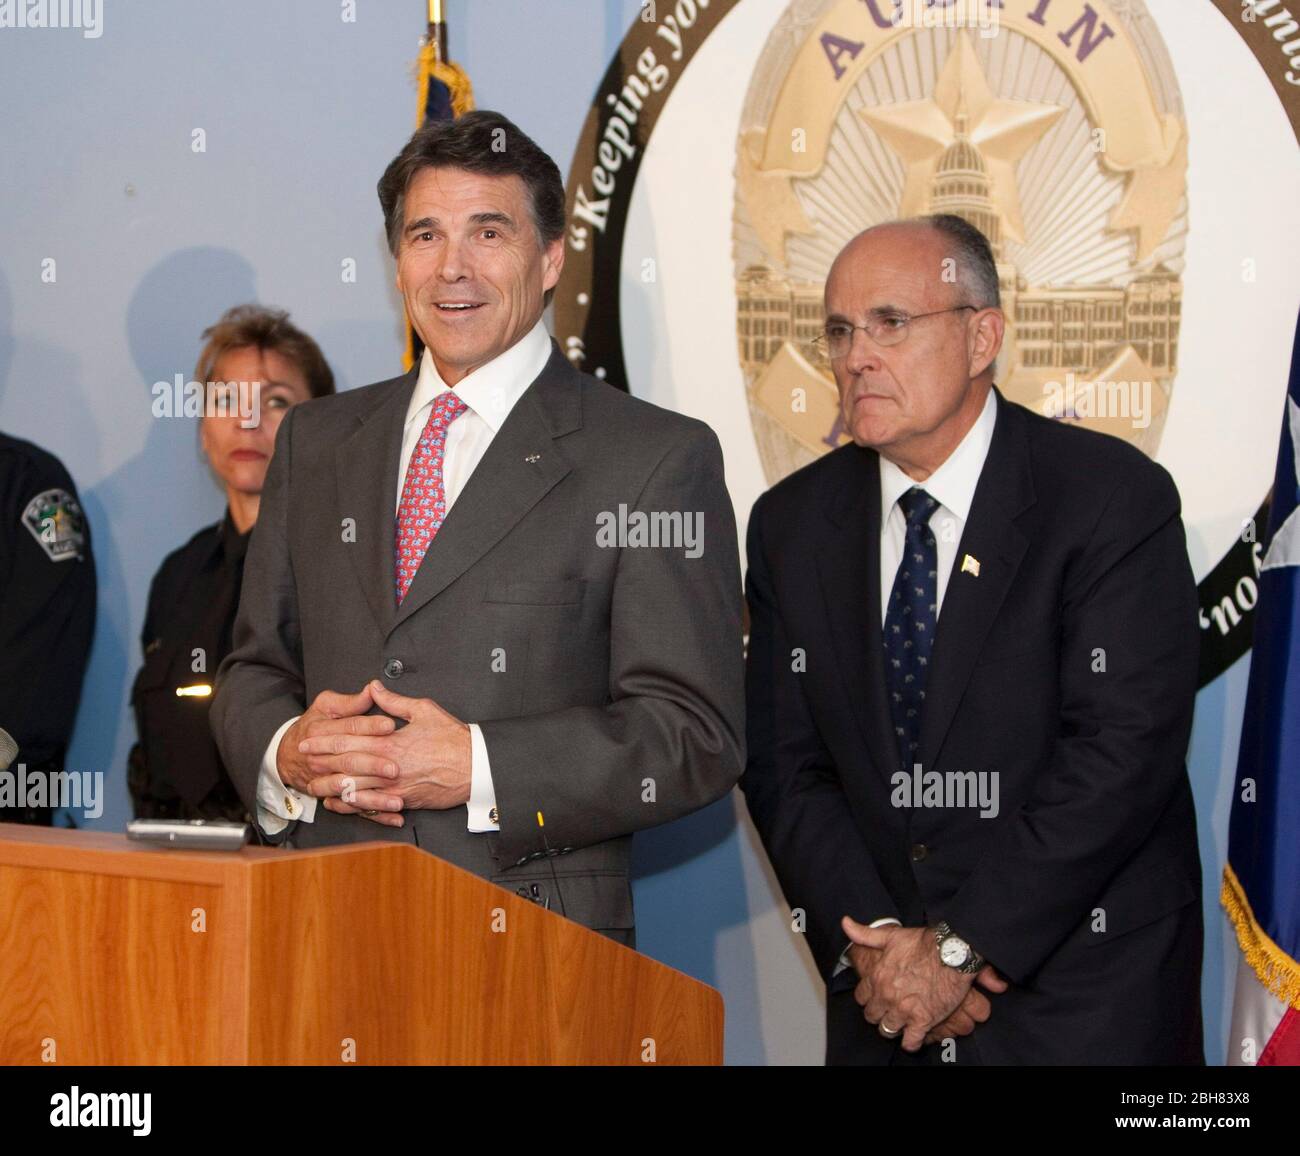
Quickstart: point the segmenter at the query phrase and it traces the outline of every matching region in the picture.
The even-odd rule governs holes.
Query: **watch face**
[[[940,956],[943,963],[950,967],[959,967],[965,964],[970,955],[970,949],[965,942],[953,935],[944,940],[940,947]]]

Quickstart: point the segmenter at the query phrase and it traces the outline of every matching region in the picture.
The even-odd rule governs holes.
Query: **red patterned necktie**
[[[429,418],[409,462],[397,517],[395,552],[396,601],[399,607],[431,543],[446,517],[446,505],[443,474],[446,434],[449,426],[468,406],[453,392],[447,389],[435,399]]]

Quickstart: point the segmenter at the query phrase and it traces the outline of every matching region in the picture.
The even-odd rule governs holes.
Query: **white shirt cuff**
[[[468,815],[467,829],[471,832],[499,831],[499,823],[495,820],[496,800],[486,745],[480,727],[476,724],[469,724],[471,739],[471,794],[467,805]]]
[[[849,952],[854,944],[850,943],[842,952],[832,975],[832,979],[845,969],[852,966],[849,957]],[[901,921],[894,917],[884,917],[871,922],[868,926],[872,929],[888,925],[901,926]]]
[[[264,832],[271,835],[277,834],[285,829],[290,821],[313,822],[318,801],[316,797],[303,794],[285,785],[278,775],[277,764],[278,749],[285,733],[299,716],[295,716],[284,723],[273,736],[264,754],[257,784],[257,819]]]

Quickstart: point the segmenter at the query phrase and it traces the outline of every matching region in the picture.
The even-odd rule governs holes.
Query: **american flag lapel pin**
[[[964,555],[961,568],[961,573],[970,573],[973,577],[978,577],[980,573],[980,564],[978,559],[968,553]]]

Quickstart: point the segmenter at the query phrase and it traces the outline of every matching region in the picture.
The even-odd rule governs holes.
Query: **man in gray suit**
[[[573,369],[540,320],[564,260],[564,192],[555,163],[502,115],[479,112],[421,128],[385,172],[378,189],[407,312],[426,349],[416,368],[402,377],[295,407],[282,420],[248,556],[232,652],[220,668],[211,719],[226,765],[266,836],[302,848],[379,838],[409,842],[630,945],[635,940],[628,873],[631,833],[684,815],[725,795],[743,768],[743,670],[738,552],[718,441],[707,425],[644,403]]]

